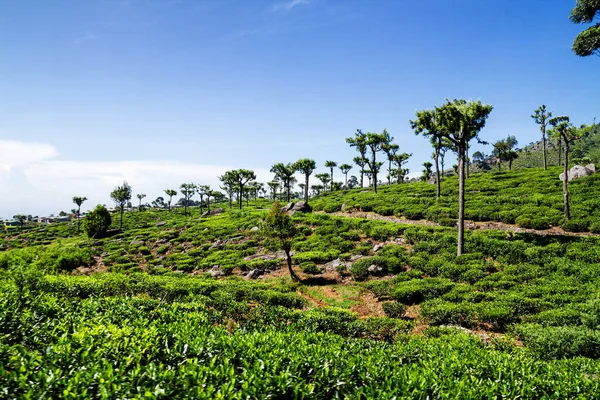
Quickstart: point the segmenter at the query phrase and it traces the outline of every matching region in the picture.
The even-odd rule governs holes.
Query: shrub
[[[103,237],[106,233],[112,221],[110,214],[106,208],[102,205],[98,205],[93,211],[88,214],[83,222],[83,228],[88,237],[93,238],[98,238]]]
[[[454,227],[456,226],[457,222],[457,220],[453,218],[443,217],[439,219],[439,223],[441,226]]]
[[[392,290],[392,296],[398,301],[405,304],[413,304],[438,297],[448,292],[454,288],[455,284],[449,280],[438,278],[432,278],[428,279],[416,279],[400,283]]]
[[[520,325],[515,329],[519,338],[525,342],[529,350],[541,358],[549,359],[582,356],[596,359],[600,357],[600,332],[581,327],[545,327],[535,324]]]
[[[588,222],[585,220],[570,219],[569,221],[565,221],[561,226],[565,231],[570,232],[583,232],[588,230]]]
[[[386,302],[382,304],[382,306],[383,310],[386,315],[387,316],[391,318],[399,318],[403,317],[407,309],[407,306],[401,303],[395,302]]]
[[[300,268],[304,273],[318,275],[316,274],[321,274],[323,271],[323,269],[315,264],[314,262],[308,261],[300,264]]]

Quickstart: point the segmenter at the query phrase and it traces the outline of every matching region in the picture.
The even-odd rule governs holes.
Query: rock
[[[595,164],[590,164],[585,166],[577,165],[574,166],[568,171],[567,178],[569,181],[587,176],[593,175],[596,171]],[[564,179],[564,173],[559,174],[559,179],[562,180]]]
[[[368,267],[368,269],[369,273],[374,274],[378,274],[383,272],[383,268],[379,266],[375,265],[372,265]]]
[[[267,254],[258,254],[250,255],[244,258],[245,261],[262,260],[286,259],[286,256],[284,251],[276,251],[278,252]],[[289,254],[291,255],[295,254],[293,252]]]
[[[168,223],[165,221],[161,221],[156,223],[156,227],[160,227],[165,225]]]
[[[160,245],[168,243],[169,242],[165,239],[160,239],[156,241],[155,244],[156,245]]]
[[[342,204],[341,208],[339,209],[342,211],[346,211],[344,210],[348,207],[347,204]]]
[[[252,269],[245,277],[245,279],[249,279],[249,280],[258,278],[262,275],[264,274],[264,270],[258,269]]]
[[[133,240],[130,244],[131,247],[136,246],[143,246],[145,245],[145,241],[141,240]]]
[[[216,242],[211,245],[211,249],[220,249],[224,247],[225,246],[225,242],[219,239]]]
[[[253,232],[259,231],[259,227],[255,226],[251,228],[250,231]]]
[[[225,275],[220,266],[218,265],[214,265],[209,271],[209,272],[212,277],[216,277],[223,276]]]
[[[364,255],[358,254],[354,254],[356,255],[352,255],[349,260],[350,262],[354,262],[364,257],[362,256]]]
[[[204,212],[201,216],[201,217],[205,217],[217,215],[224,213],[226,211],[222,208],[218,208],[208,211]]]
[[[338,258],[323,265],[324,269],[329,272],[335,272],[337,267],[338,267],[345,264],[344,263],[341,259]]]
[[[281,208],[282,212],[287,212],[292,210],[294,206],[294,203],[290,202]]]
[[[373,248],[373,252],[375,252],[375,253],[379,251],[385,247],[385,243],[378,243],[380,244],[376,244]]]
[[[294,205],[293,206],[290,211],[297,212],[301,212],[308,213],[312,212],[312,210],[311,206],[307,203],[303,201],[299,201]]]
[[[101,258],[108,257],[109,255],[109,253],[107,252],[105,252],[100,255]]]

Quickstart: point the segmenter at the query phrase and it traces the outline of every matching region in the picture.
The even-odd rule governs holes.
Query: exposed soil
[[[544,230],[528,229],[520,227],[516,225],[499,222],[482,222],[465,220],[465,228],[471,230],[496,230],[519,233],[527,233],[542,236],[564,236],[587,237],[598,237],[600,234],[596,234],[589,232],[568,232],[559,227],[554,227]],[[348,212],[337,212],[330,214],[338,216],[352,218],[367,219],[411,225],[430,226],[440,226],[438,223],[427,220],[410,220],[403,217],[387,216],[383,216],[373,212],[352,211]]]

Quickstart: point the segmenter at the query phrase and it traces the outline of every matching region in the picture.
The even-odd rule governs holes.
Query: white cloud
[[[278,3],[272,6],[272,11],[276,12],[285,11],[289,11],[295,7],[308,4],[312,0],[290,0],[284,3]]]
[[[68,211],[74,207],[72,200],[72,196],[86,196],[88,200],[83,209],[91,209],[97,204],[112,205],[109,195],[113,188],[126,180],[132,187],[135,194],[140,193],[148,194],[145,200],[149,202],[164,194],[164,189],[170,188],[178,190],[180,184],[186,182],[209,184],[217,190],[220,183],[217,177],[228,170],[242,167],[210,165],[163,160],[133,161],[73,161],[56,159],[59,153],[55,147],[46,144],[0,141],[0,186],[5,194],[0,199],[0,216],[8,218],[18,213],[37,215],[56,213],[62,210]],[[266,182],[272,179],[272,175],[267,169],[254,169],[260,182]]]

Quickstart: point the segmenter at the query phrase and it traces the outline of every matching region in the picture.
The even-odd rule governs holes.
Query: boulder
[[[383,272],[383,267],[375,265],[372,265],[368,267],[368,269],[369,273],[374,274],[379,274]]]
[[[574,166],[568,171],[567,178],[569,181],[587,176],[593,175],[596,171],[595,164],[589,164],[585,166],[577,165]],[[564,179],[564,173],[559,174],[559,179],[562,180]]]
[[[216,242],[211,245],[211,249],[219,249],[223,248],[226,244],[225,242],[219,239]]]
[[[307,203],[303,201],[299,201],[294,205],[293,206],[290,211],[297,212],[303,212],[308,213],[312,212],[312,210],[311,206]]]
[[[291,202],[282,207],[282,212],[287,212],[291,211],[294,206],[294,203]]]
[[[143,246],[145,245],[145,241],[141,240],[133,240],[130,244],[131,247],[139,246]]]
[[[250,231],[253,232],[259,231],[259,227],[255,226],[251,228]]]
[[[342,204],[341,208],[339,209],[342,211],[346,211],[344,210],[348,207],[347,204]]]
[[[156,227],[161,227],[167,224],[167,222],[165,221],[161,221],[156,223]]]
[[[212,277],[216,277],[223,276],[225,275],[220,266],[218,265],[214,265],[209,271],[209,272]]]
[[[376,244],[373,248],[373,252],[375,252],[375,253],[379,251],[385,247],[385,243],[378,243],[380,244]]]
[[[222,208],[218,208],[208,211],[204,212],[201,216],[201,217],[205,217],[218,215],[223,213],[226,211]]]
[[[263,275],[265,271],[260,269],[252,269],[245,277],[245,279],[250,279],[248,280],[255,279],[256,279]]]
[[[335,272],[337,268],[338,267],[345,264],[342,260],[338,258],[325,264],[323,266],[326,271],[331,272]]]

